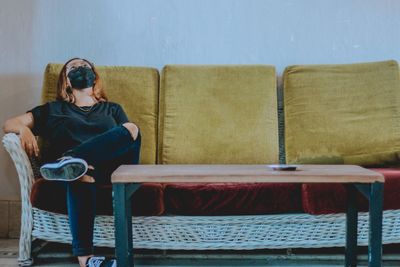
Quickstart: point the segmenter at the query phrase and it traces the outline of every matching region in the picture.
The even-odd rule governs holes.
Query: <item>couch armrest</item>
[[[21,145],[20,139],[18,135],[14,133],[9,133],[4,135],[2,141],[5,148],[10,155],[16,168],[19,179],[21,191],[21,228],[19,246],[19,256],[18,260],[20,266],[29,266],[34,262],[31,258],[31,244],[32,240],[33,218],[33,211],[30,198],[31,189],[34,181],[34,177],[31,163],[27,155]]]
[[[18,134],[13,133],[9,133],[4,135],[2,141],[5,148],[10,155],[13,161],[16,168],[20,184],[21,190],[22,211],[23,213],[25,208],[27,211],[31,211],[32,207],[30,201],[30,195],[32,186],[34,181],[34,177],[31,163],[24,149],[22,148]]]

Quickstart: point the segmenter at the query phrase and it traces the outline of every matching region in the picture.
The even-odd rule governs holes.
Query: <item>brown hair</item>
[[[58,80],[57,88],[57,92],[56,99],[60,101],[64,101],[74,103],[76,99],[72,93],[72,87],[68,84],[68,80],[66,70],[67,72],[67,66],[71,61],[76,60],[82,60],[88,63],[94,72],[96,77],[94,83],[93,90],[93,94],[97,101],[104,101],[102,102],[109,101],[105,93],[103,88],[101,79],[93,64],[86,59],[78,58],[72,58],[66,62],[60,72]]]

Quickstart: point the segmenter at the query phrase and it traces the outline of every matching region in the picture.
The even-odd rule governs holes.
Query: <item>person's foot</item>
[[[86,266],[89,267],[117,267],[117,264],[115,259],[107,259],[106,257],[100,256],[94,256],[87,259]]]
[[[82,159],[67,156],[59,159],[54,163],[45,164],[40,168],[40,172],[43,178],[48,180],[65,181],[73,181],[78,179],[82,177],[86,173],[88,169],[88,165],[86,161]]]

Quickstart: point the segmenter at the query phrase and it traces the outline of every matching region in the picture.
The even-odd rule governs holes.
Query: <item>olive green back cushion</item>
[[[141,130],[142,140],[141,155],[140,164],[155,164],[156,160],[157,121],[158,119],[158,91],[159,75],[156,69],[141,67],[127,67],[117,66],[113,67],[95,66],[103,82],[104,88],[109,101],[118,103],[122,106],[130,121],[138,125]],[[56,87],[59,73],[62,67],[60,64],[48,64],[45,71],[42,93],[42,101],[44,102],[56,100]]]
[[[271,66],[234,65],[228,66],[193,66],[172,65],[164,67],[161,80],[160,97],[160,112],[159,135],[158,163],[165,164],[261,164],[278,162],[278,129],[276,83],[275,69]]]
[[[339,65],[308,65],[287,67],[284,73],[284,103],[285,125],[285,146],[287,163],[348,164],[354,164],[366,166],[398,165],[400,148],[400,92],[399,69],[397,62],[392,61],[370,63]]]

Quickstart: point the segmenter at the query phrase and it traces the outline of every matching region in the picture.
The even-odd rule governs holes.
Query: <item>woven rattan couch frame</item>
[[[133,221],[133,248],[184,250],[242,250],[265,249],[300,248],[341,247],[345,246],[345,214],[313,215],[300,213],[296,214],[258,215],[244,216],[177,216],[173,215],[151,216],[138,216]],[[31,253],[33,240],[38,239],[63,243],[71,243],[71,238],[67,215],[50,212],[32,207],[30,200],[31,187],[34,181],[33,169],[28,157],[22,148],[18,135],[10,133],[3,136],[3,144],[13,160],[18,174],[21,190],[22,211],[21,216],[21,230],[19,244],[19,256],[18,261],[21,266],[28,266],[33,264]],[[97,216],[95,221],[94,242],[95,246],[114,247],[114,229],[112,216]],[[383,220],[383,244],[400,243],[400,210],[385,210]],[[358,245],[368,245],[368,212],[359,212]]]

